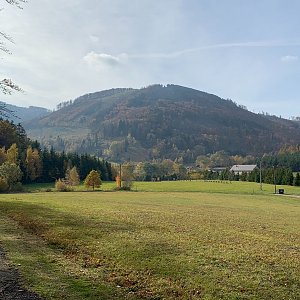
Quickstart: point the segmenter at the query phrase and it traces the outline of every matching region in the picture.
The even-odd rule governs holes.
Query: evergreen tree
[[[240,176],[240,180],[243,181],[247,181],[248,174],[246,173],[248,172],[242,172],[242,174]]]
[[[291,170],[292,169],[286,169],[286,175],[285,173],[286,179],[286,183],[287,185],[291,185],[292,186],[294,182],[294,178],[293,173]]]
[[[299,171],[296,175],[294,182],[294,186],[300,186],[300,176]]]

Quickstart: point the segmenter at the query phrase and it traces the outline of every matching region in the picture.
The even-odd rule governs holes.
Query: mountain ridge
[[[41,107],[35,106],[23,107],[6,103],[2,101],[0,101],[0,102],[4,104],[8,111],[10,111],[13,113],[7,115],[7,118],[15,123],[20,123],[30,121],[34,119],[40,118],[45,116],[51,113],[52,112],[48,109]]]
[[[154,85],[139,89],[122,88],[103,91],[87,94],[79,97],[68,105],[36,121],[25,123],[25,127],[31,136],[40,140],[47,146],[52,146],[62,151],[76,150],[80,152],[94,153],[116,161],[133,160],[144,160],[170,158],[175,159],[180,157],[187,162],[194,160],[197,156],[222,150],[232,154],[249,155],[259,155],[277,150],[285,144],[295,144],[300,143],[300,128],[299,123],[284,119],[252,113],[230,100],[223,99],[215,95],[189,88],[176,85]]]

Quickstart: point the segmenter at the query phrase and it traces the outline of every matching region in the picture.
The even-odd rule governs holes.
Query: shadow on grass
[[[47,242],[48,245],[56,249],[62,250],[64,254],[82,259],[84,256],[87,261],[99,261],[92,258],[92,254],[87,249],[90,245],[90,241],[102,240],[110,239],[112,235],[118,236],[122,243],[129,247],[122,247],[121,252],[127,253],[132,257],[144,259],[150,259],[158,256],[179,254],[179,250],[173,245],[164,241],[146,241],[142,240],[138,248],[136,244],[127,244],[126,236],[134,235],[135,234],[139,235],[141,231],[145,230],[153,232],[160,233],[161,227],[154,224],[144,224],[142,225],[128,221],[118,220],[116,215],[115,219],[106,220],[102,219],[92,219],[87,216],[80,216],[69,213],[56,210],[45,206],[28,203],[24,203],[16,201],[10,202],[0,202],[0,215],[2,213],[16,222],[27,232],[38,236]],[[92,265],[90,262],[86,265]]]
[[[76,262],[79,268],[98,269],[99,274],[103,274],[102,283],[103,286],[96,289],[93,286],[94,282],[86,277],[74,275],[69,276],[63,275],[61,280],[68,286],[78,294],[78,299],[110,299],[112,287],[108,288],[112,283],[115,290],[117,284],[121,288],[120,293],[126,293],[133,291],[140,296],[136,298],[132,294],[132,299],[143,299],[143,294],[147,285],[147,278],[133,270],[128,270],[123,274],[122,268],[117,261],[114,253],[106,255],[100,252],[95,248],[95,244],[91,246],[90,241],[102,240],[110,241],[110,235],[116,235],[119,240],[117,246],[121,248],[117,250],[117,256],[121,255],[123,260],[133,264],[138,261],[148,260],[151,261],[155,260],[159,261],[162,256],[168,255],[171,257],[180,253],[175,245],[161,241],[150,241],[146,243],[140,241],[139,247],[133,242],[127,242],[126,238],[132,234],[140,235],[140,231],[144,229],[159,232],[162,228],[151,224],[142,226],[128,221],[117,220],[117,215],[114,220],[91,219],[87,216],[85,217],[39,205],[17,201],[5,202],[0,202],[0,215],[6,216],[14,221],[28,233],[43,239],[51,250],[60,252],[71,262]],[[38,260],[39,270],[41,274],[48,273],[54,274],[57,272],[65,273],[56,264],[41,256],[45,254],[39,252],[39,245],[35,245],[32,249],[25,249],[32,254],[23,257],[27,265],[32,265],[36,269],[36,260]],[[12,248],[15,248],[14,242],[17,243],[21,242],[18,239],[10,241]],[[33,273],[34,269],[27,271]],[[54,292],[59,295],[59,290]],[[99,298],[93,298],[97,294]],[[147,296],[148,299],[152,298]]]

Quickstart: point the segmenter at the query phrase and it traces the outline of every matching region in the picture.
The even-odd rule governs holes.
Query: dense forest
[[[114,176],[111,164],[94,156],[84,154],[57,152],[52,149],[41,149],[39,143],[29,139],[23,127],[19,124],[17,125],[7,120],[0,119],[0,189],[7,189],[12,190],[20,188],[16,183],[53,182],[60,178],[64,178],[68,170],[75,166],[81,179],[85,179],[91,170],[95,170],[101,174],[101,180],[113,180]]]
[[[191,167],[184,167],[182,159],[171,160],[165,159],[161,161],[143,162],[136,163],[128,162],[122,165],[122,175],[124,182],[134,180],[149,181],[193,179],[216,180],[234,180],[259,182],[260,178],[259,168],[252,172],[236,175],[228,171],[233,164],[256,164],[262,166],[262,182],[292,185],[300,186],[300,145],[296,146],[285,146],[275,153],[265,155],[259,158],[252,156],[231,156],[222,151],[209,155],[198,156],[195,164]],[[57,152],[53,149],[41,149],[39,143],[28,138],[24,129],[20,124],[16,125],[12,122],[5,120],[0,120],[0,190],[10,190],[14,191],[20,188],[20,183],[47,182],[53,182],[65,177],[71,169],[75,168],[79,175],[79,179],[84,180],[92,169],[101,174],[101,180],[114,180],[116,172],[109,162],[87,154]],[[214,171],[219,166],[226,167],[221,171]],[[296,176],[292,172],[297,172]]]
[[[194,163],[198,156],[217,152],[222,150],[231,155],[251,156],[259,156],[272,151],[278,151],[284,144],[300,144],[300,127],[299,122],[249,112],[244,106],[238,105],[231,100],[226,100],[213,95],[192,89],[174,85],[154,85],[149,87],[140,89],[115,89],[84,95],[73,101],[68,101],[60,105],[58,110],[46,116],[34,121],[25,123],[25,127],[31,137],[38,140],[49,149],[53,147],[59,151],[95,154],[115,162],[160,160],[167,159],[182,159],[184,164]]]

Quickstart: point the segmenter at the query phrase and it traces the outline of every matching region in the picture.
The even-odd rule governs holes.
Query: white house
[[[241,175],[243,173],[249,173],[253,171],[257,168],[257,165],[235,165],[229,170],[232,172],[234,172],[234,174],[238,174]]]

